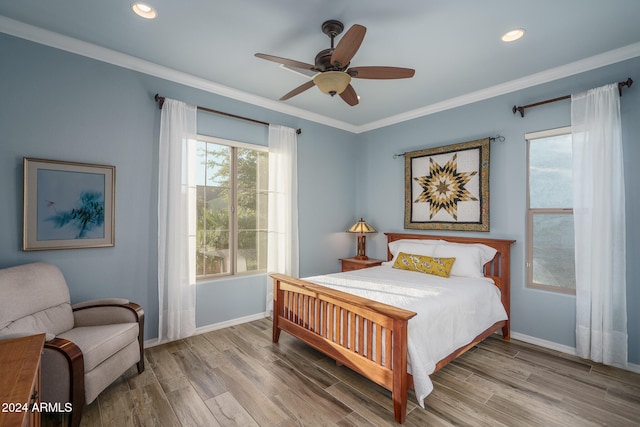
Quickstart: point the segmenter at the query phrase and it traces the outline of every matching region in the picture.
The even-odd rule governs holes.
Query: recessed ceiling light
[[[157,13],[154,8],[144,3],[136,2],[131,5],[133,11],[138,15],[146,19],[153,19],[157,17]]]
[[[501,40],[505,42],[511,42],[515,41],[519,39],[524,35],[525,31],[524,29],[516,29],[506,32],[501,38]]]

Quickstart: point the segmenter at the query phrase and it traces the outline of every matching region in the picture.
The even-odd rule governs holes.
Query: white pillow
[[[467,244],[442,241],[435,249],[433,256],[438,257],[452,257],[456,258],[450,273],[451,276],[476,277],[484,277],[483,266],[495,257],[497,250],[484,244]]]
[[[403,245],[408,244],[427,246],[434,246],[441,242],[445,242],[441,240],[429,240],[407,239],[402,239],[391,242],[388,244],[389,250],[394,257],[400,252],[399,247]]]

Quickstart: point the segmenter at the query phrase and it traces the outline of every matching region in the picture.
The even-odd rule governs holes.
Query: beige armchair
[[[15,336],[46,333],[46,342],[42,358],[41,401],[50,403],[62,409],[73,408],[68,418],[70,426],[80,425],[84,403],[89,404],[110,384],[136,363],[139,374],[144,370],[143,336],[144,326],[144,313],[140,305],[121,299],[102,299],[71,305],[69,291],[62,273],[56,266],[46,263],[33,263],[0,270],[0,340]]]

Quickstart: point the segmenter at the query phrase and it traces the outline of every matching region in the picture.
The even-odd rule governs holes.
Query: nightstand
[[[0,403],[2,403],[2,409],[0,413],[0,426],[40,426],[40,386],[41,356],[45,340],[45,333],[41,334],[6,340],[0,343]]]
[[[344,258],[340,260],[342,264],[342,272],[357,270],[376,266],[380,266],[384,260],[380,259],[374,259],[370,258],[366,260],[361,260],[353,258]]]

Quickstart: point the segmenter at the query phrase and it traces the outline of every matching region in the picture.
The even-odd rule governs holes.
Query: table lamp
[[[366,255],[366,238],[365,233],[376,233],[376,230],[370,225],[362,218],[361,219],[347,230],[347,231],[351,233],[358,233],[357,254],[354,258],[361,260],[367,260],[368,258]]]

